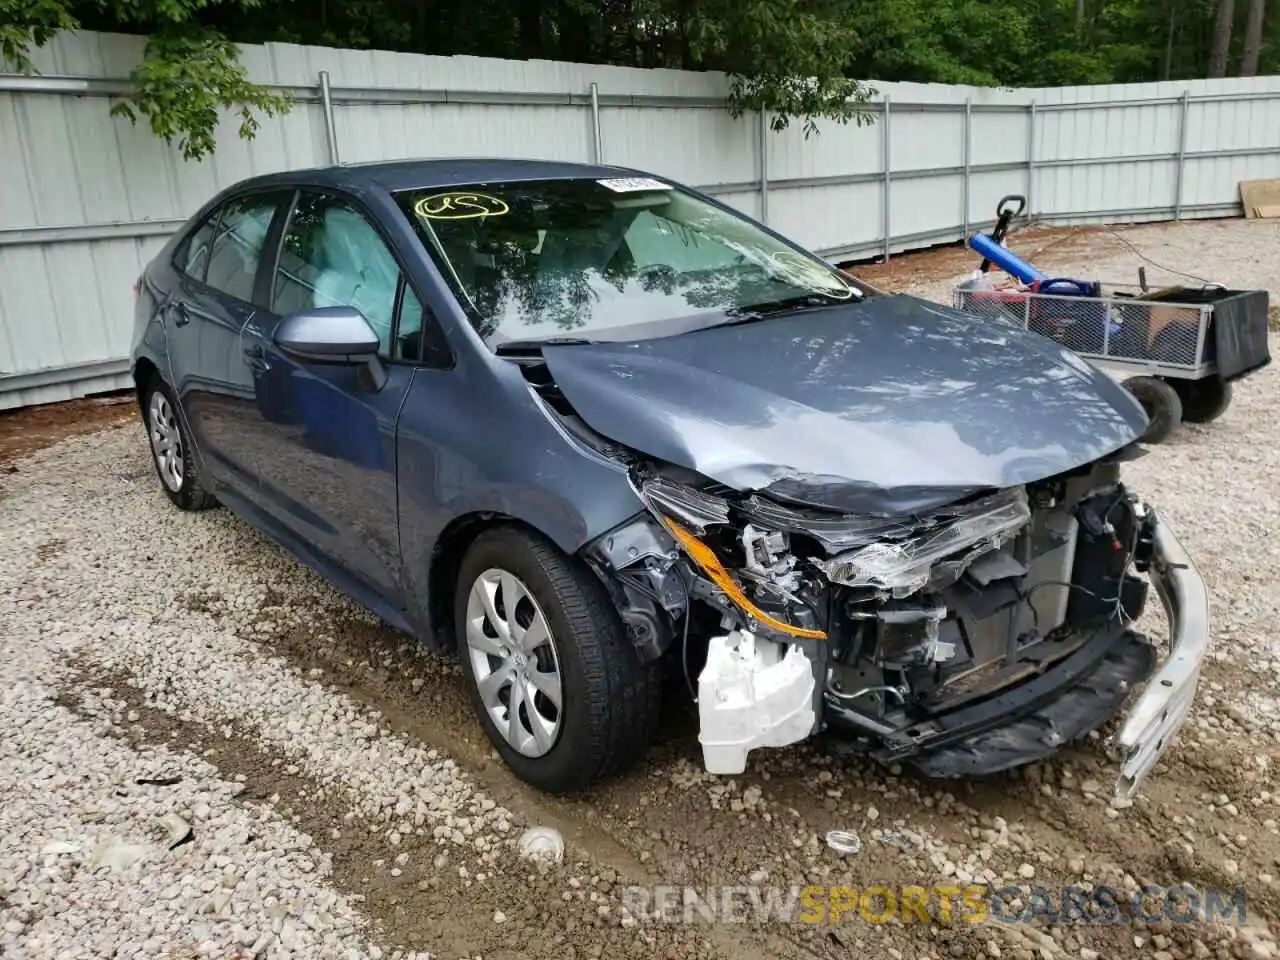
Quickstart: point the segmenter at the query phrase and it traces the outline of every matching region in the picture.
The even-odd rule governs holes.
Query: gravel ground
[[[935,784],[825,752],[820,743],[754,757],[745,776],[719,779],[702,774],[689,710],[674,707],[662,739],[642,768],[571,800],[536,795],[505,773],[471,718],[457,669],[371,618],[223,510],[185,516],[161,496],[136,422],[65,440],[0,468],[0,930],[0,955],[18,957],[366,956],[507,957],[851,957],[1179,958],[1276,956],[1269,926],[1280,920],[1280,799],[1271,770],[1280,757],[1280,653],[1272,630],[1280,600],[1279,500],[1269,481],[1279,463],[1280,378],[1270,369],[1242,383],[1231,411],[1211,428],[1189,428],[1126,469],[1128,481],[1154,502],[1200,563],[1213,597],[1216,642],[1192,721],[1132,805],[1107,802],[1112,770],[1096,741],[1072,745],[1051,763],[982,783]],[[626,915],[621,894],[629,884],[953,883],[1032,883],[1248,885],[1250,925],[1007,926],[844,922],[838,928],[764,923],[661,925]],[[1175,269],[1280,293],[1280,223],[1234,221],[1125,229],[1119,235],[1150,258]],[[1135,271],[1133,250],[1109,232],[1028,233],[1045,268],[1123,279]],[[972,258],[941,250],[865,271],[883,285],[942,298]],[[569,854],[561,867],[531,864],[515,855],[515,837],[529,824],[553,825],[565,834]],[[837,826],[860,833],[862,852],[842,860],[823,849],[821,834]]]

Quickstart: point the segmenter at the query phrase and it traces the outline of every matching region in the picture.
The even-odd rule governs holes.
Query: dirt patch
[[[351,807],[333,787],[323,787],[302,776],[286,757],[275,755],[255,743],[186,721],[152,707],[124,676],[95,675],[91,667],[80,665],[57,703],[85,717],[79,690],[108,688],[130,719],[114,722],[108,732],[139,748],[154,744],[189,751],[217,767],[222,775],[245,784],[239,802],[270,805],[308,836],[331,864],[330,882],[342,892],[361,901],[383,943],[436,956],[483,956],[497,960],[515,960],[519,957],[648,957],[651,952],[670,957],[707,957],[723,955],[694,929],[655,929],[656,939],[651,945],[618,923],[613,891],[620,877],[583,857],[563,868],[578,880],[567,897],[562,892],[563,878],[558,872],[542,870],[509,854],[482,871],[427,837],[408,835],[392,846],[383,831],[341,813]]]
[[[570,849],[589,851],[592,872],[614,877],[614,888],[679,884],[746,883],[746,873],[714,876],[707,873],[689,875],[679,864],[691,848],[686,844],[664,842],[653,819],[664,811],[661,793],[652,793],[652,779],[678,755],[698,746],[687,738],[687,710],[670,710],[662,742],[656,745],[644,765],[618,784],[565,798],[533,792],[513,775],[487,741],[473,715],[456,662],[425,653],[415,640],[384,625],[356,618],[338,610],[316,611],[314,623],[324,628],[295,624],[255,637],[271,653],[284,656],[306,676],[326,682],[347,696],[378,711],[391,729],[444,751],[482,783],[488,795],[527,821],[559,829]],[[810,942],[802,949],[790,930],[763,925],[703,926],[693,928],[719,952],[735,957],[797,958],[829,955]],[[274,596],[269,590],[259,623],[270,626],[275,619]],[[826,932],[815,932],[805,939],[822,938]]]
[[[302,624],[259,635],[264,647],[380,712],[392,729],[448,751],[499,801],[520,815],[561,829],[572,845],[631,883],[675,885],[706,891],[725,886],[849,885],[859,887],[968,883],[956,874],[984,831],[1006,820],[1012,840],[988,852],[988,863],[1007,875],[1006,884],[1026,884],[1014,871],[1025,862],[1038,868],[1035,883],[1055,893],[1068,885],[1103,883],[1125,892],[1128,885],[1192,883],[1230,891],[1233,878],[1218,866],[1232,852],[1253,871],[1265,870],[1275,851],[1261,843],[1251,856],[1197,834],[1201,849],[1190,855],[1171,846],[1165,814],[1183,790],[1198,794],[1216,788],[1216,775],[1193,776],[1180,769],[1154,801],[1161,817],[1144,808],[1107,813],[1112,768],[1099,750],[1075,749],[1060,763],[980,782],[941,784],[895,773],[862,758],[837,755],[819,741],[760,756],[742,778],[712,778],[702,773],[694,716],[673,697],[662,737],[639,768],[569,799],[531,793],[500,763],[471,714],[459,671],[392,629],[333,610],[315,614],[324,632]],[[1054,957],[1091,949],[1108,958],[1136,954],[1134,936],[1168,942],[1177,956],[1232,955],[1231,933],[1202,924],[1125,922],[1121,925],[1012,927],[999,924],[870,924],[854,918],[839,925],[756,923],[712,928],[716,943],[736,956],[759,950],[776,957],[843,957],[864,949],[878,956],[992,956],[990,944],[1012,957]],[[831,829],[854,829],[863,839],[862,851],[853,859],[832,855],[821,838]],[[1059,787],[1096,777],[1105,787],[1094,797]],[[1248,909],[1276,916],[1271,897],[1251,894]],[[281,612],[269,604],[261,611],[264,625]],[[1088,862],[1088,876],[1072,867],[1077,859]],[[915,832],[928,823],[928,842]]]
[[[1125,264],[1121,272],[1110,266],[1099,276],[1109,282],[1137,284],[1139,268],[1145,268],[1154,283],[1156,278],[1210,282],[1212,278],[1168,268],[1164,263],[1151,259],[1146,251],[1154,246],[1152,239],[1160,230],[1176,227],[1172,224],[1091,225],[1056,227],[1033,223],[1011,230],[1005,244],[1022,259],[1044,270],[1058,270],[1063,265]],[[896,254],[887,262],[880,259],[842,264],[845,270],[883,290],[894,293],[936,291],[939,281],[949,277],[957,279],[978,268],[981,258],[963,242],[958,241],[925,249]],[[1229,230],[1232,220],[1196,221],[1195,226],[1202,231],[1218,227]],[[1270,313],[1271,329],[1280,331],[1280,307],[1273,307]],[[1092,276],[1091,270],[1070,275]]]
[[[95,397],[0,412],[0,465],[6,465],[70,437],[92,433],[136,419],[139,415],[133,392],[129,391]]]
[[[963,242],[958,241],[923,250],[894,255],[888,262],[881,260],[841,264],[844,269],[880,288],[892,292],[901,292],[950,274],[961,274],[978,268],[981,259]],[[1116,237],[1119,228],[1095,226],[1054,227],[1034,223],[1013,229],[1007,237],[1007,245],[1023,259],[1033,263],[1045,256],[1064,258],[1086,251],[1096,254],[1101,248],[1123,250],[1123,240]]]

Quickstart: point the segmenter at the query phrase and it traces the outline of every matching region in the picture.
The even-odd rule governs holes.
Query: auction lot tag
[[[596,181],[601,185],[616,192],[628,192],[648,190],[670,190],[672,186],[651,178],[638,177],[640,178],[626,178],[604,179]]]

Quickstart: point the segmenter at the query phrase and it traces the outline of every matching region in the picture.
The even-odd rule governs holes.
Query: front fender
[[[644,507],[623,477],[615,490],[607,482],[596,487],[584,497],[571,499],[550,488],[509,485],[497,485],[470,491],[441,506],[445,522],[438,527],[440,531],[451,524],[471,516],[487,516],[512,519],[530,527],[549,539],[566,554],[574,554],[598,536],[633,516]]]
[[[472,520],[509,518],[529,526],[571,556],[590,540],[644,509],[623,465],[574,439],[555,415],[545,408],[513,366],[489,368],[483,361],[462,353],[454,370],[417,370],[397,424],[397,479],[401,554],[410,606],[420,610],[424,624],[440,598],[428,598],[438,551],[454,546],[440,538]]]

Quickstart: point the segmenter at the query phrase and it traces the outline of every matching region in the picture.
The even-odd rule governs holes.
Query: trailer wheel
[[[1178,394],[1182,404],[1184,422],[1197,423],[1209,423],[1221,417],[1230,406],[1233,396],[1233,385],[1215,376],[1197,381],[1172,381],[1172,385]]]
[[[1149,419],[1148,428],[1141,439],[1145,442],[1155,444],[1163,442],[1171,436],[1183,419],[1183,405],[1178,393],[1168,382],[1154,377],[1140,376],[1128,379],[1122,384],[1141,404]]]

